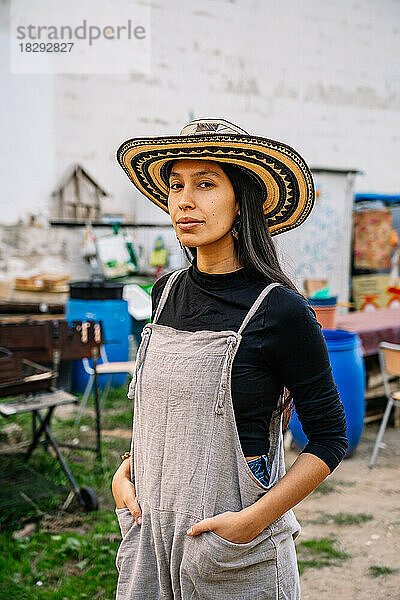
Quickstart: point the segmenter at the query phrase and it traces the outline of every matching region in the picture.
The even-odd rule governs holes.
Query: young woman
[[[138,189],[169,214],[178,239],[192,265],[164,276],[153,285],[153,321],[145,326],[128,397],[135,399],[131,450],[114,475],[112,489],[123,538],[116,559],[118,571],[117,600],[156,599],[299,599],[300,589],[294,540],[301,530],[291,508],[313,491],[342,460],[347,447],[344,413],[333,378],[325,341],[313,309],[281,270],[271,237],[301,224],[310,212],[315,198],[311,174],[303,159],[287,145],[251,135],[221,119],[204,119],[189,123],[178,136],[127,140],[118,151],[119,162]],[[309,441],[286,475],[282,439],[283,422],[288,418],[292,399]]]

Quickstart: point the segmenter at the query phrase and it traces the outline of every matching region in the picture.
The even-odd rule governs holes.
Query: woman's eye
[[[204,181],[199,183],[198,186],[199,187],[207,188],[212,187],[215,185],[211,182]],[[180,183],[174,183],[170,184],[170,189],[175,191],[181,188],[183,188],[183,185]]]
[[[211,187],[214,185],[210,182],[201,182],[199,185],[200,186]]]

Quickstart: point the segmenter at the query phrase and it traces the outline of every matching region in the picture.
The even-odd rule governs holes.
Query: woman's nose
[[[183,190],[178,203],[179,208],[193,207],[194,205],[194,201],[192,192],[190,188],[186,186]]]

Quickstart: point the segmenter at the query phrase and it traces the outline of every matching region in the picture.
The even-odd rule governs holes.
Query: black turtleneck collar
[[[238,286],[250,280],[247,270],[243,267],[232,272],[217,274],[212,274],[200,271],[197,266],[197,259],[194,257],[192,264],[189,268],[189,273],[195,282],[202,287],[209,289],[223,289]]]

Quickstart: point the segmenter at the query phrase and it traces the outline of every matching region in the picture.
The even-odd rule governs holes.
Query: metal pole
[[[99,400],[98,385],[97,365],[98,357],[98,348],[94,347],[92,351],[93,362],[94,374],[94,394],[96,414],[96,439],[97,457],[100,463],[102,459],[101,452],[101,435],[100,412]]]

